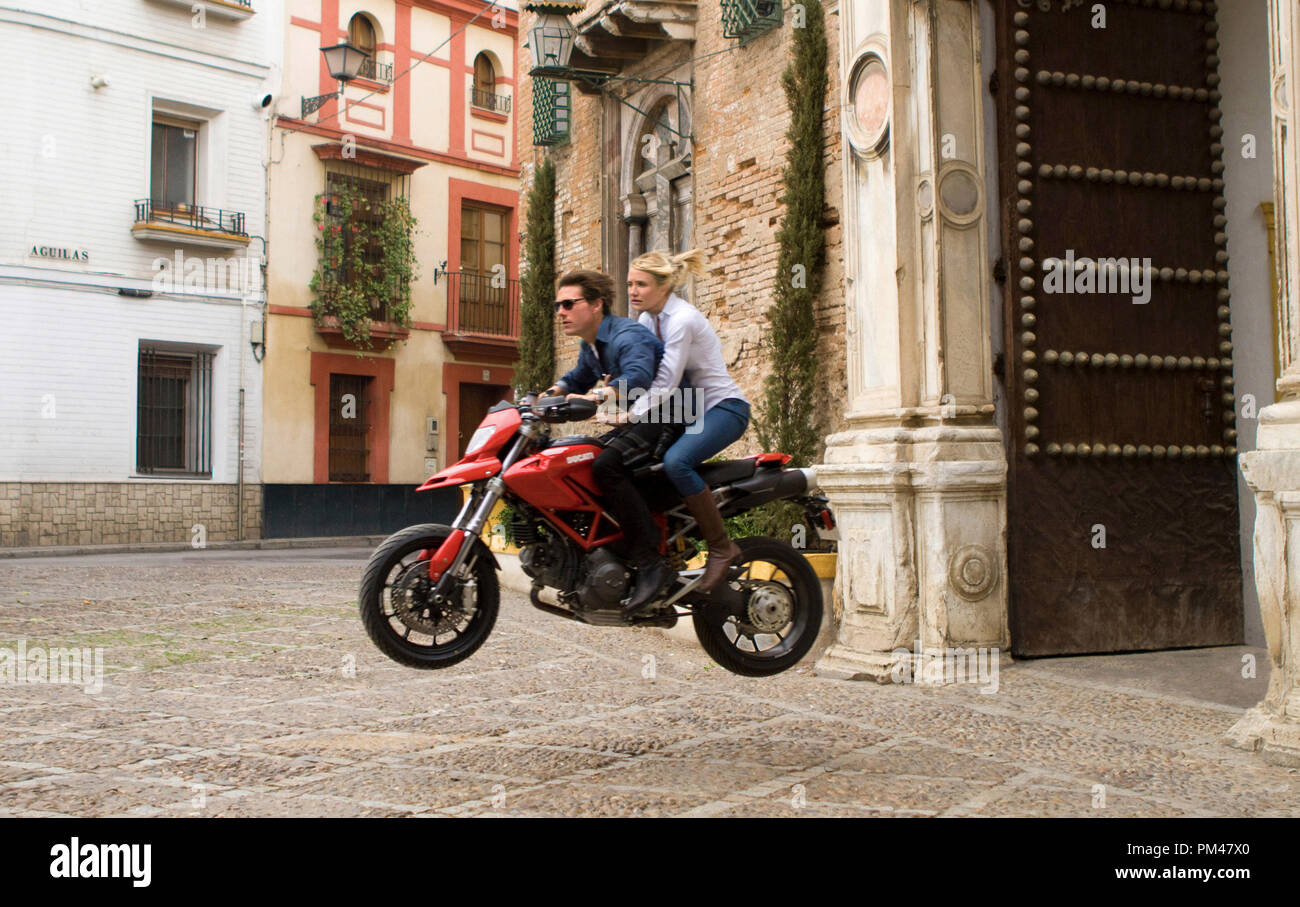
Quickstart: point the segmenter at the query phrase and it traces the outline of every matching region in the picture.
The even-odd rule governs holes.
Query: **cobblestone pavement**
[[[945,687],[851,683],[813,677],[810,663],[777,678],[755,680],[728,675],[699,650],[654,632],[590,628],[535,612],[518,594],[505,592],[496,630],[476,656],[444,672],[419,672],[391,663],[369,644],[355,613],[355,592],[365,552],[353,551],[210,552],[10,560],[0,567],[0,647],[102,647],[106,677],[99,694],[68,684],[7,683],[0,687],[0,815],[355,816],[561,815],[812,816],[1279,816],[1300,814],[1300,775],[1218,743],[1246,703],[1227,704],[1090,676],[1084,659],[1007,664],[991,696],[971,684]],[[1242,649],[1195,652],[1199,669],[1239,676]]]

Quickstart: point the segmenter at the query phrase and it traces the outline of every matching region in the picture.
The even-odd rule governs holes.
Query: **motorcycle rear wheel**
[[[788,544],[765,536],[736,539],[743,553],[733,566],[739,574],[739,581],[731,583],[747,590],[744,616],[719,614],[715,609],[697,607],[692,616],[696,635],[703,649],[716,662],[729,671],[744,676],[758,677],[778,674],[795,665],[809,652],[817,637],[822,623],[823,605],[820,581],[808,561]]]
[[[386,539],[371,556],[361,579],[358,602],[362,623],[372,641],[384,654],[400,664],[421,669],[435,669],[451,666],[469,657],[482,645],[494,626],[499,607],[499,581],[490,557],[480,555],[472,568],[473,602],[463,600],[471,589],[463,582],[453,593],[454,600],[444,613],[420,598],[419,592],[428,586],[427,563],[419,560],[420,551],[438,548],[453,530],[439,524],[423,524],[405,528]],[[414,605],[399,597],[411,590]]]

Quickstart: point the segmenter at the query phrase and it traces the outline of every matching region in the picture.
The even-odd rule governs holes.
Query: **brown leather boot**
[[[709,591],[725,576],[728,568],[742,554],[742,550],[728,537],[712,491],[706,488],[700,492],[683,498],[693,516],[699,525],[701,534],[707,544],[708,552],[704,575],[696,589],[700,591]]]

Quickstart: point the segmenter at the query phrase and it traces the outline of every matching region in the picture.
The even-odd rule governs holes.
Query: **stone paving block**
[[[671,793],[685,791],[706,795],[712,799],[721,799],[738,793],[756,785],[768,782],[786,773],[785,768],[749,763],[741,765],[719,760],[689,758],[653,757],[616,763],[587,777],[583,783],[598,784],[612,787],[627,787]]]
[[[1031,785],[1001,795],[970,815],[1009,817],[1133,818],[1138,817],[1182,817],[1196,814],[1153,800],[1107,792],[1104,807],[1093,807],[1093,789],[1081,786],[1077,789]]]
[[[237,797],[228,793],[207,797],[204,808],[192,811],[197,816],[219,818],[281,818],[304,817],[337,818],[379,818],[407,816],[413,814],[407,810],[362,805],[352,800],[327,797],[303,797],[296,794],[269,792],[242,792]]]
[[[40,741],[0,745],[0,762],[23,761],[72,772],[119,766],[153,756],[161,756],[174,751],[170,747],[161,745],[143,746],[104,739],[101,735],[82,732],[75,735],[63,735]]]
[[[491,801],[494,786],[503,782],[475,777],[465,772],[449,771],[431,772],[423,768],[398,768],[376,766],[363,771],[314,779],[293,788],[294,796],[301,797],[304,808],[309,808],[305,795],[318,794],[345,798],[358,804],[371,803],[411,806],[428,809],[452,807],[474,800]]]
[[[575,782],[543,787],[514,795],[507,787],[504,808],[496,811],[509,815],[548,817],[661,817],[681,814],[710,800],[706,795],[690,791],[664,792],[629,787],[596,785],[585,782]]]
[[[494,776],[516,786],[550,780],[617,763],[620,758],[615,754],[588,751],[572,747],[547,747],[518,744],[508,745],[503,742],[499,744],[479,744],[463,746],[452,750],[427,754],[419,758],[418,763],[421,768],[437,774],[461,771]]]
[[[996,783],[1004,781],[1021,773],[1021,768],[979,755],[953,752],[933,745],[905,741],[893,746],[846,754],[833,761],[836,769],[872,773],[906,773],[913,776],[959,779]]]
[[[701,734],[696,728],[676,726],[647,717],[644,712],[599,718],[585,719],[578,723],[552,724],[509,732],[504,738],[511,742],[532,743],[542,745],[578,745],[595,751],[629,755],[641,755],[654,752],[697,737]]]
[[[137,808],[160,809],[189,803],[193,793],[189,786],[178,780],[175,784],[144,783],[109,775],[76,774],[48,776],[32,781],[6,785],[0,793],[7,808],[14,810],[46,810],[77,816],[99,816],[118,815]]]
[[[785,739],[776,737],[735,734],[718,739],[693,740],[662,750],[664,756],[693,759],[715,759],[729,762],[777,766],[789,769],[802,769],[820,765],[861,745],[849,740],[817,739]]]
[[[843,771],[835,770],[804,781],[804,797],[809,804],[825,801],[882,811],[917,810],[938,813],[962,803],[978,793],[989,789],[994,782],[927,777],[908,774],[886,774]]]

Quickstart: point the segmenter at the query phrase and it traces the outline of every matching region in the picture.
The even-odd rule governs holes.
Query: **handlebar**
[[[595,402],[583,399],[569,399],[563,396],[545,397],[537,398],[533,393],[524,396],[521,406],[529,409],[544,422],[557,423],[572,421],[581,421],[591,418],[597,411],[598,407]]]

